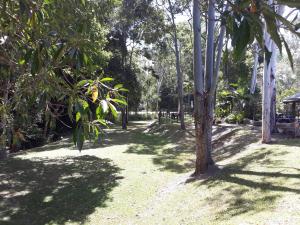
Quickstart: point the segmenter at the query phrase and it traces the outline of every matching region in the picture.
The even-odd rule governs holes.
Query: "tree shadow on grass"
[[[177,152],[177,156],[176,154],[166,155],[159,155],[153,158],[153,163],[160,166],[160,170],[164,171],[168,171],[178,173],[184,173],[190,171],[192,168],[191,164],[187,163],[182,163],[178,157],[179,154]]]
[[[117,179],[123,178],[117,176],[120,170],[107,159],[102,159],[91,156],[82,156],[78,157],[69,157],[52,160],[47,159],[33,158],[32,160],[13,158],[0,162],[0,223],[4,225],[14,225],[18,224],[27,225],[58,224],[64,224],[68,222],[82,223],[86,220],[88,216],[94,212],[96,207],[106,207],[106,202],[110,200],[109,194],[112,189],[118,185]]]
[[[221,216],[217,219],[223,221],[242,214],[254,214],[266,210],[270,210],[277,205],[274,203],[286,192],[287,192],[299,195],[300,191],[297,187],[291,188],[282,184],[283,180],[288,180],[290,178],[300,178],[299,174],[291,174],[277,173],[263,172],[229,169],[223,169],[221,173],[213,178],[202,182],[201,185],[206,185],[210,188],[214,187],[218,185],[227,187],[222,193],[222,197],[226,196],[227,200],[223,203],[226,204],[226,211],[216,213]],[[248,178],[244,178],[245,175],[257,176],[262,177],[260,181],[256,180],[252,180]],[[217,199],[215,195],[214,200],[210,199],[211,203],[215,202],[219,204],[221,196]],[[253,193],[253,189],[258,190]],[[277,183],[276,180],[282,180]],[[227,183],[225,186],[224,182]]]
[[[286,137],[286,136],[280,134],[276,134],[275,137],[275,145],[278,141],[279,142],[281,146],[282,145],[292,147],[300,147],[300,140],[299,136],[298,138],[290,138],[290,136]]]
[[[164,170],[179,173],[185,173],[193,170],[194,166],[195,137],[192,135],[190,130],[180,132],[179,127],[172,126],[172,135],[164,135],[164,133],[171,133],[167,128],[166,132],[162,131],[163,134],[156,133],[152,134],[137,132],[125,138],[130,145],[126,151],[126,153],[137,154],[153,155],[153,163],[159,166],[161,170]],[[237,154],[247,148],[249,144],[257,142],[259,138],[259,133],[254,131],[254,132],[247,130],[247,132],[243,132],[238,127],[234,126],[223,127],[219,126],[214,131],[214,146],[216,149],[213,153],[213,157],[217,162],[231,157]],[[166,147],[166,145],[172,143],[173,147]],[[230,145],[225,145],[224,143],[228,142],[231,141]]]
[[[47,144],[43,146],[34,148],[28,150],[24,150],[27,152],[39,152],[48,151],[57,150],[63,148],[75,148],[73,142],[72,143],[72,138],[64,138],[64,139],[54,142]]]
[[[131,142],[128,138],[130,144],[131,144],[125,152],[125,153],[129,153],[147,155],[155,155],[160,154],[160,153],[162,149],[166,144],[170,143],[170,140],[164,138],[157,135],[142,133],[137,133],[131,138]]]
[[[223,220],[246,213],[253,214],[266,210],[269,210],[277,204],[273,204],[285,193],[300,194],[300,190],[295,183],[295,179],[300,179],[300,173],[284,173],[282,170],[278,171],[264,171],[269,165],[273,168],[281,168],[280,165],[284,165],[284,162],[280,160],[284,155],[290,153],[279,149],[269,150],[263,147],[240,159],[235,163],[227,166],[218,171],[216,175],[198,183],[195,185],[204,185],[208,188],[212,188],[223,187],[219,193],[209,199],[212,202],[219,203],[220,199],[218,195],[226,196],[224,202],[227,205],[226,212],[218,212],[219,217],[216,220]],[[293,182],[289,181],[293,178]]]
[[[139,133],[135,138],[137,141],[133,144],[131,144],[125,152],[126,153],[134,154],[153,155],[152,159],[154,164],[159,166],[161,171],[165,170],[178,173],[183,173],[188,171],[192,168],[182,160],[181,155],[186,154],[191,154],[194,150],[192,145],[183,141],[182,143],[180,138],[177,143],[171,138],[167,138],[160,136],[156,134],[149,134]],[[169,147],[166,145],[174,143],[172,147]],[[182,135],[187,135],[186,133],[182,132]]]
[[[216,208],[216,215],[217,215],[215,219],[220,222],[225,220],[229,220],[236,216],[244,214],[251,215],[255,214],[267,209],[270,210],[275,207],[274,203],[281,195],[274,193],[261,193],[253,198],[249,197],[249,188],[244,188],[231,187],[224,189],[223,194],[217,194],[216,196],[205,199],[212,204],[220,204],[220,199],[224,200],[223,201],[222,205],[226,205],[226,207],[220,209]],[[226,198],[226,200],[223,199]]]
[[[244,132],[238,129],[235,129],[219,138],[213,142],[213,149],[214,149],[212,153],[213,157],[216,162],[230,158],[235,155],[243,151],[244,150],[251,144],[258,142],[260,138],[260,133],[257,131],[251,131],[247,130]]]

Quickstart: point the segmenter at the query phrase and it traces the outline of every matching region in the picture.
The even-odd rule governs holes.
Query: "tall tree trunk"
[[[126,116],[126,108],[123,107],[121,110],[121,117],[122,129],[126,130],[127,129]]]
[[[1,136],[0,137],[0,160],[3,159],[7,158],[6,142],[7,138],[7,118],[8,116],[7,109],[10,86],[10,82],[9,77],[6,83],[6,89],[4,93],[3,100],[3,104],[4,108],[1,116],[2,120],[1,122],[3,127]]]
[[[160,84],[160,78],[157,82],[157,93],[156,108],[156,112],[160,123],[160,116],[159,101],[160,90],[161,84],[160,86],[161,82]]]
[[[227,57],[223,57],[223,69],[225,85],[228,85],[230,83],[229,80],[228,63],[229,65],[228,60],[229,62],[228,55],[228,40],[229,42],[228,38],[226,38],[225,49],[226,54],[225,56]]]
[[[270,115],[270,127],[271,133],[277,132],[276,125],[276,94],[277,96],[276,89],[276,61],[278,52],[277,48],[274,43],[272,51],[271,66],[273,73],[271,77],[271,95],[270,93],[271,98]],[[280,4],[276,10],[277,14],[282,15],[284,11],[284,6],[281,5]],[[277,26],[281,25],[278,22],[277,21]]]
[[[48,100],[46,103],[45,113],[44,111],[45,120],[43,134],[43,139],[45,140],[47,139],[49,124],[50,126],[50,117],[49,113],[50,115],[49,110],[50,110],[48,106]]]
[[[173,7],[170,0],[168,0],[170,13],[171,15],[172,22],[173,28],[173,36],[175,52],[176,62],[176,67],[177,81],[178,101],[179,107],[178,112],[180,119],[180,123],[182,131],[183,130],[185,130],[184,113],[184,106],[183,95],[184,97],[183,88],[183,78],[180,65],[180,58],[178,42],[177,34],[177,30],[174,16]]]
[[[126,98],[127,105],[125,106],[126,110],[125,112],[126,114],[126,124],[128,124],[129,120],[129,103],[128,105],[129,101],[129,98],[127,93]]]
[[[216,64],[212,65],[214,69],[212,79],[212,83],[209,95],[209,102],[210,100],[212,105],[209,111],[209,115],[212,121],[213,121],[214,109],[215,109],[216,101],[216,93],[218,78],[219,70],[221,61],[222,51],[224,43],[224,39],[226,28],[225,24],[221,25],[218,43],[217,50],[217,54],[216,58],[215,63]],[[214,162],[211,154],[212,152],[212,122],[209,126],[208,135],[208,144],[207,148],[208,162],[211,166]],[[214,7],[213,6],[213,11],[211,13],[211,20],[213,20],[214,21],[215,17]],[[227,2],[224,8],[224,12],[228,10],[228,8],[229,4]],[[214,2],[210,3],[214,6]],[[213,25],[209,24],[214,27],[214,23],[213,22]],[[213,42],[213,36],[212,38],[211,42],[212,40]],[[211,31],[209,32],[214,32],[212,31]]]
[[[275,82],[273,83],[275,84],[271,86],[273,86],[271,89],[271,98],[270,115],[270,127],[271,133],[275,133],[277,132],[276,125],[276,96],[275,77],[273,82],[272,80],[271,83]]]
[[[267,143],[271,142],[271,131],[270,127],[271,109],[271,77],[274,76],[271,63],[271,58],[268,58],[268,54],[266,52],[265,55],[264,65],[263,84],[263,91],[262,118],[262,141],[263,143]],[[266,50],[270,52],[272,55],[272,50],[274,45],[275,45],[273,41],[271,39],[269,34],[265,30],[265,38],[264,36],[265,42],[265,46]]]
[[[194,90],[195,88],[194,97],[194,110],[195,124],[196,146],[196,160],[194,176],[205,173],[208,167],[207,158],[206,140],[205,127],[205,118],[204,103],[205,99],[204,92],[204,82],[203,71],[202,58],[201,35],[200,7],[199,0],[193,0],[193,22],[194,44]]]
[[[270,86],[270,109],[270,131],[271,133],[276,132],[276,77],[275,79],[276,73],[276,67],[277,49],[274,42],[273,44],[272,55],[270,63],[271,69]]]
[[[264,71],[263,78],[263,93],[262,116],[262,143],[271,143],[271,133],[276,126],[275,119],[276,121],[276,93],[275,70],[276,66],[277,48],[274,42],[268,33],[265,25],[264,37],[265,49]],[[282,14],[284,9],[282,6],[279,6],[277,13]],[[269,5],[273,4],[273,0],[269,0]]]
[[[259,48],[258,43],[255,43],[253,47],[254,59],[254,64],[252,74],[251,82],[250,93],[253,94],[255,93],[257,79],[258,63],[258,54]]]
[[[212,89],[215,93],[216,92],[218,79],[219,70],[221,62],[222,52],[224,44],[224,39],[226,28],[225,24],[222,24],[220,30],[219,39],[217,49],[217,55],[215,64],[214,75],[212,82]],[[225,6],[223,12],[226,12],[228,9],[229,5],[227,2]]]
[[[206,49],[205,74],[205,88],[207,95],[205,101],[205,105],[206,127],[205,125],[207,151],[207,159],[209,164],[214,164],[213,160],[211,156],[212,146],[212,132],[213,118],[214,100],[215,90],[214,86],[216,86],[216,77],[214,77],[214,41],[215,19],[215,11],[214,0],[209,0],[208,7],[208,20]],[[221,41],[218,42],[221,43]],[[222,43],[223,45],[223,40]]]

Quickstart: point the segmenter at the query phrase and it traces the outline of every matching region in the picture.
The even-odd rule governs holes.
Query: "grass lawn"
[[[76,150],[70,141],[65,140],[18,154],[5,161],[0,161],[0,225],[80,224],[100,225],[107,224],[225,224],[260,224],[273,225],[300,224],[300,139],[276,138],[275,143],[270,145],[259,144],[259,131],[246,126],[218,126],[214,131],[214,157],[220,169],[210,178],[184,183],[193,171],[194,159],[194,139],[191,126],[186,132],[177,130],[178,125],[173,124],[147,129],[147,122],[135,122],[130,125],[127,132],[118,129],[110,130],[106,140],[99,146],[87,145],[81,153]]]

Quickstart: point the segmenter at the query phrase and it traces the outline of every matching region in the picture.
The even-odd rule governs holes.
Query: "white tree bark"
[[[276,97],[277,93],[276,88],[276,63],[278,52],[278,48],[275,46],[272,52],[271,65],[273,74],[272,75],[274,76],[271,76],[271,91],[270,95],[271,97],[270,116],[270,127],[271,133],[277,131],[276,124]],[[275,9],[278,14],[281,15],[283,14],[284,10],[284,6],[280,5],[277,9]],[[280,24],[277,21],[277,23],[278,28]]]
[[[211,154],[212,148],[212,130],[214,110],[214,98],[216,90],[218,75],[222,52],[225,32],[225,25],[221,26],[217,51],[217,56],[215,60],[214,51],[214,43],[215,21],[215,0],[209,0],[208,9],[207,36],[205,64],[205,78],[202,72],[201,50],[200,33],[196,32],[200,29],[200,13],[199,8],[195,5],[200,3],[195,0],[194,3],[194,61],[195,92],[195,114],[196,136],[196,157],[197,155],[195,175],[206,171],[209,164],[214,164]],[[223,11],[227,10],[228,5],[226,5]],[[201,109],[203,106],[204,110]]]
[[[251,82],[250,93],[253,94],[255,93],[256,86],[257,80],[258,64],[259,48],[258,43],[255,43],[253,47],[254,59],[254,64],[252,74]]]
[[[275,43],[272,41],[270,36],[267,32],[265,27],[264,39],[266,51],[267,50],[271,53],[271,57],[268,62],[268,60],[265,53],[264,67],[263,82],[263,94],[262,115],[262,142],[265,143],[270,143],[271,141],[270,118],[271,114],[270,115],[271,105],[271,86],[272,88],[271,81],[271,77],[275,75],[273,75],[272,67],[272,51],[275,47],[274,48]]]
[[[218,78],[219,69],[221,61],[222,51],[224,44],[224,39],[226,28],[225,24],[222,24],[220,30],[218,45],[217,50],[217,55],[215,63],[214,75],[212,83],[212,91],[214,91],[215,93],[216,89],[218,80]],[[227,2],[225,6],[223,12],[226,12],[228,9],[229,5]]]
[[[205,129],[207,153],[207,159],[209,164],[214,164],[213,160],[211,156],[212,146],[212,136],[213,114],[214,102],[215,90],[213,85],[216,85],[216,80],[214,76],[214,43],[215,21],[215,0],[209,0],[208,5],[208,12],[207,35],[206,49],[205,74],[205,90],[207,94],[205,101],[205,106],[206,124]]]
[[[266,57],[267,54],[265,53],[264,67],[263,82],[263,93],[262,116],[262,143],[271,143],[271,133],[277,124],[275,123],[276,117],[276,81],[275,77],[276,69],[277,47],[272,39],[268,33],[265,25],[264,37],[265,49],[271,54],[270,58]],[[278,6],[277,13],[282,14],[284,9],[282,6]],[[269,5],[273,4],[273,0],[269,0]]]
[[[205,116],[204,103],[205,99],[204,92],[204,79],[202,59],[201,33],[200,7],[199,0],[193,0],[193,23],[194,45],[194,66],[193,70],[194,74],[194,87],[195,91],[194,96],[194,111],[195,123],[196,145],[196,162],[194,176],[205,173],[208,167],[207,158],[206,140],[205,133]]]

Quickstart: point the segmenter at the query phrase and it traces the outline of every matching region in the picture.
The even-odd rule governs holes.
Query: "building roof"
[[[283,103],[300,102],[300,93],[296,93],[295,95],[291,96],[288,97],[283,100]]]

